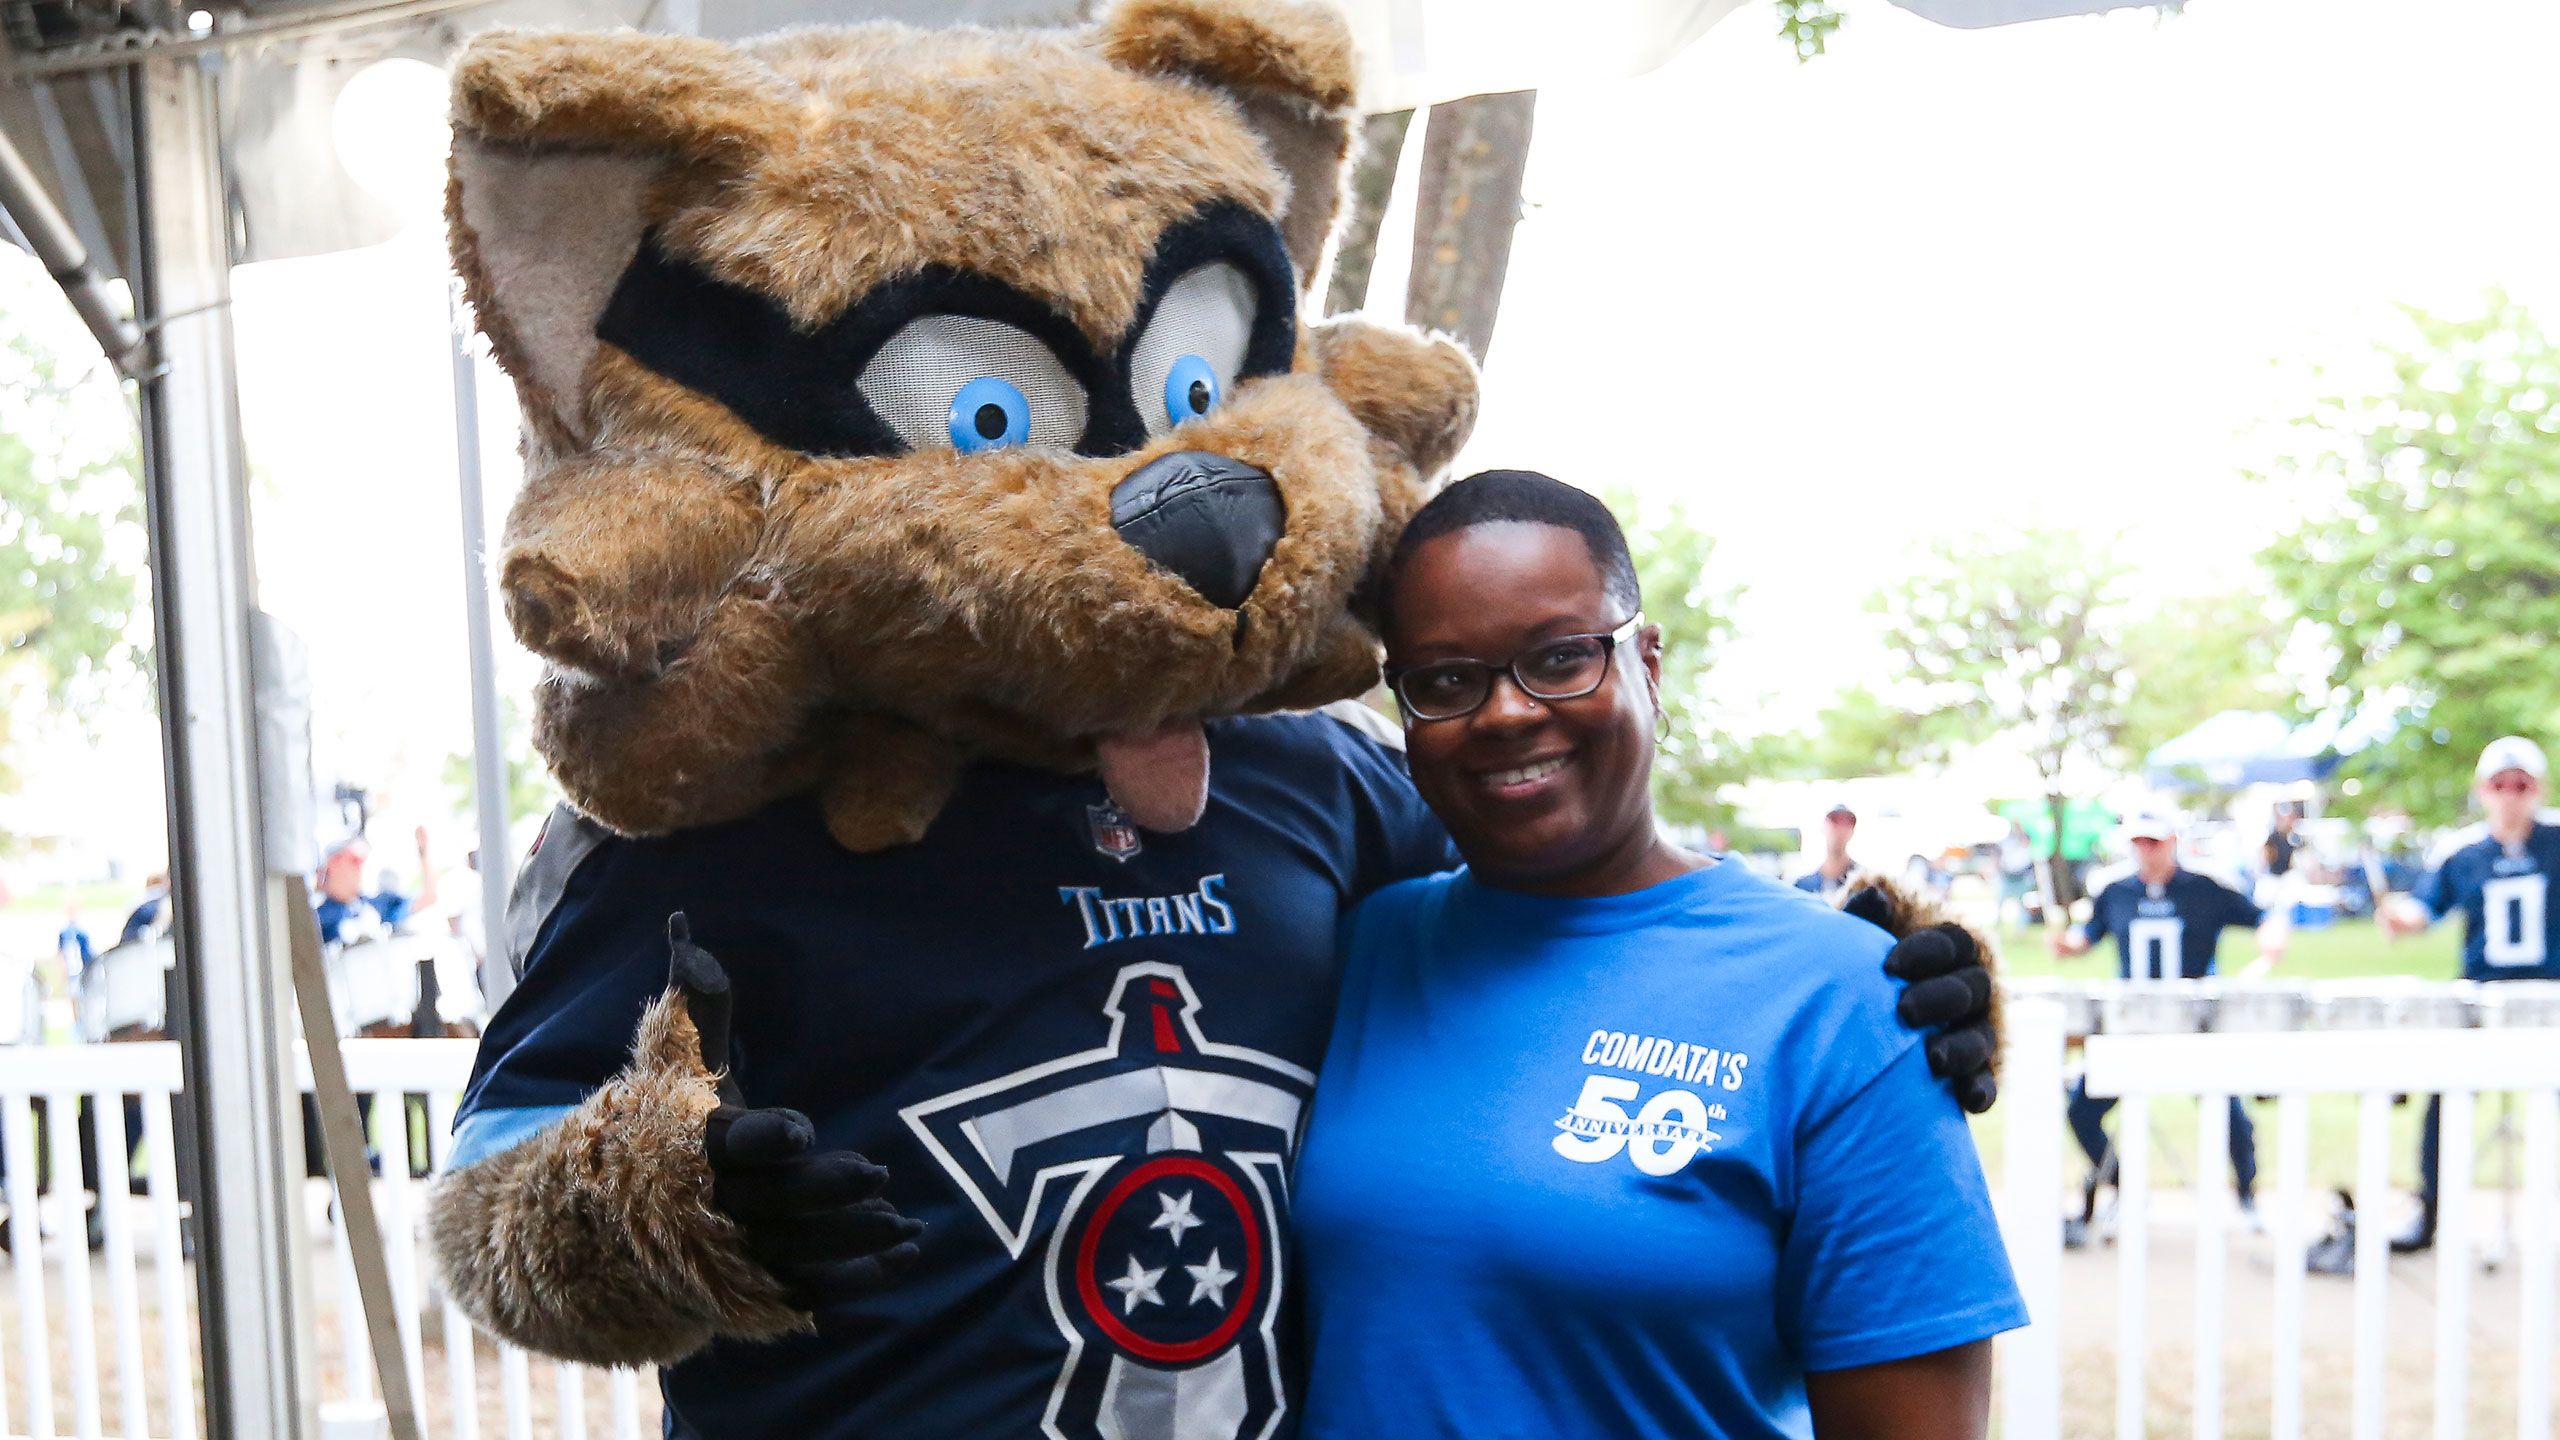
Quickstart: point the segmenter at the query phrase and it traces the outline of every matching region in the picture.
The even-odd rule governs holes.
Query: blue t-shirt
[[[2536,823],[2523,844],[2511,852],[2494,837],[2485,837],[2452,853],[2419,884],[2414,897],[2438,918],[2459,908],[2465,919],[2463,976],[2472,980],[2560,979],[2560,911],[2550,903],[2550,876],[2560,872],[2560,827]]]
[[[1400,755],[1334,717],[1300,714],[1212,723],[1209,805],[1199,825],[1178,835],[1141,832],[1108,805],[1099,780],[994,764],[976,765],[921,841],[868,855],[846,852],[829,837],[814,799],[787,799],[739,822],[633,840],[556,817],[521,877],[509,924],[531,938],[520,984],[491,1022],[463,1108],[458,1144],[464,1164],[540,1128],[626,1064],[634,1023],[667,981],[666,915],[678,909],[733,980],[735,1072],[749,1106],[793,1106],[812,1117],[821,1147],[855,1149],[890,1169],[888,1200],[928,1225],[914,1269],[815,1335],[765,1344],[721,1343],[663,1373],[673,1435],[808,1440],[1033,1440],[1050,1435],[1257,1436],[1294,1418],[1295,1372],[1275,1343],[1297,1283],[1285,1234],[1288,1165],[1333,1010],[1338,922],[1369,890],[1453,863],[1444,831],[1411,790]]]
[[[2264,911],[2250,898],[2208,876],[2176,868],[2156,893],[2136,874],[2119,879],[2101,891],[2082,930],[2092,948],[2111,934],[2118,940],[2120,978],[2200,978],[2213,974],[2220,931],[2226,927],[2255,927],[2264,920]]]
[[[1344,990],[1294,1188],[1309,1330],[1307,1440],[1395,1437],[1809,1437],[1804,1375],[1941,1351],[2026,1323],[1966,1123],[1894,1012],[1895,988],[1880,968],[1890,937],[1859,919],[1809,906],[1791,889],[1724,862],[1623,897],[1564,901],[1490,890],[1463,872],[1393,887],[1361,907],[1350,939]]]

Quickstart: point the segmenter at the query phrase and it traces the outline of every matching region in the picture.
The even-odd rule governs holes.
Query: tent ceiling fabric
[[[230,159],[235,259],[246,262],[315,254],[378,242],[391,234],[396,218],[343,170],[332,137],[331,114],[348,79],[370,62],[398,54],[439,62],[464,35],[492,25],[676,29],[734,38],[792,25],[888,18],[918,23],[1039,24],[1071,22],[1089,7],[1077,0],[375,0],[0,0],[0,121],[96,257],[116,275],[132,273],[131,146],[120,62],[153,47],[218,47],[229,69],[224,133]],[[1620,0],[1608,6],[1558,7],[1549,0],[1339,0],[1364,54],[1363,103],[1373,111],[1402,109],[1481,94],[1629,77],[1661,66],[1746,0]],[[2109,0],[1892,0],[1942,25],[1981,26],[2122,8]],[[218,14],[221,31],[211,39],[184,29],[187,14],[201,7]]]

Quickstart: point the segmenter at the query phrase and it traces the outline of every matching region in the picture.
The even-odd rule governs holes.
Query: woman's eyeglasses
[[[1522,693],[1544,702],[1575,699],[1594,693],[1605,680],[1615,647],[1633,636],[1645,622],[1641,611],[1608,633],[1570,635],[1544,640],[1501,663],[1470,659],[1455,659],[1389,670],[1387,680],[1406,714],[1418,720],[1457,719],[1478,709],[1490,695],[1495,673],[1507,671]]]

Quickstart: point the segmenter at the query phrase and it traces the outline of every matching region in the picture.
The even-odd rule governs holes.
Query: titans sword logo
[[[1047,1300],[1067,1351],[1042,1427],[1055,1440],[1256,1440],[1274,1430],[1284,1411],[1273,1333],[1281,1296],[1286,1162],[1314,1081],[1310,1071],[1259,1051],[1209,1041],[1197,1021],[1201,1004],[1180,966],[1146,962],[1121,968],[1100,1007],[1108,1028],[1101,1045],[906,1108],[901,1116],[964,1191],[1013,1257],[1044,1244]]]

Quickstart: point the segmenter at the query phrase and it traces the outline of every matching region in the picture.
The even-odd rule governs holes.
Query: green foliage
[[[550,810],[560,797],[544,765],[531,748],[519,703],[513,695],[500,695],[500,723],[506,814],[509,825]],[[477,805],[473,755],[469,750],[447,755],[440,776],[454,794],[458,812],[471,814]]]
[[[1780,19],[1778,35],[1794,52],[1800,64],[1825,53],[1831,37],[1846,17],[1826,0],[1777,0],[1776,6]]]
[[[2243,590],[2219,594],[2171,598],[2125,630],[2121,648],[2132,682],[2123,704],[2118,744],[2128,762],[2137,763],[2151,751],[2224,710],[2288,711],[2300,698],[2278,667],[2291,631],[2291,622],[2275,615],[2265,597]]]
[[[147,662],[142,647],[130,638],[141,595],[142,545],[138,530],[139,486],[135,431],[112,378],[93,365],[85,379],[71,368],[82,361],[56,355],[22,323],[23,306],[59,300],[41,293],[42,276],[31,266],[0,300],[0,748],[6,747],[9,711],[22,704],[47,706],[79,723],[94,717]],[[13,782],[0,768],[0,787]]]
[[[2461,812],[2478,748],[2501,733],[2560,738],[2560,574],[2552,549],[2560,531],[2560,351],[2522,305],[2493,292],[2478,315],[2454,320],[2409,310],[2409,336],[2379,349],[2386,375],[2321,400],[2292,422],[2299,445],[2263,477],[2300,492],[2305,519],[2261,555],[2278,592],[2324,630],[2335,648],[2326,701],[2392,714],[2398,731],[2349,762],[2369,803],[2398,805],[2423,822],[2448,822]]]
[[[1619,490],[1602,494],[1625,528],[1644,598],[1645,614],[1663,632],[1663,696],[1668,732],[1655,761],[1654,786],[1658,814],[1671,823],[1709,825],[1730,819],[1730,809],[1716,798],[1721,786],[1757,774],[1764,764],[1756,745],[1737,736],[1734,717],[1709,682],[1715,658],[1733,633],[1732,614],[1741,590],[1713,585],[1708,578],[1714,539],[1677,506],[1645,502]]]
[[[1888,645],[1904,658],[1906,679],[1922,702],[1918,711],[1978,742],[2003,736],[2020,745],[2055,792],[2074,763],[2105,767],[2116,760],[2126,687],[2122,651],[2124,570],[2104,546],[2092,546],[2070,531],[2031,530],[1938,545],[1908,577],[1874,596],[1869,607],[1885,618]]]
[[[1941,758],[1962,732],[1955,716],[1944,711],[1916,713],[1890,701],[1865,684],[1846,688],[1816,719],[1812,734],[1804,738],[1787,769],[1806,778],[1839,778],[1900,773]]]

